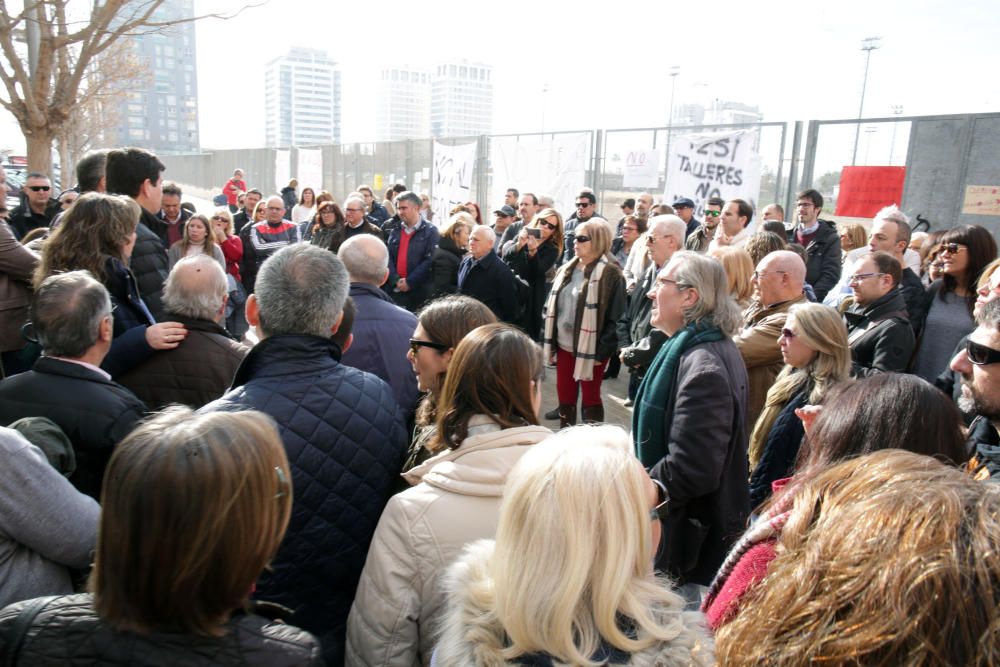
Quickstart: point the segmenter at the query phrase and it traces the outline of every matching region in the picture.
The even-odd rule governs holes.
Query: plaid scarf
[[[593,370],[596,359],[596,351],[599,334],[597,319],[600,293],[599,284],[607,263],[606,257],[601,257],[595,264],[589,278],[585,278],[585,302],[576,344],[573,352],[575,359],[573,378],[578,381],[588,381],[593,379]],[[547,300],[544,333],[544,357],[549,360],[559,344],[556,328],[558,294],[571,280],[573,272],[579,264],[579,258],[575,257],[559,271]]]

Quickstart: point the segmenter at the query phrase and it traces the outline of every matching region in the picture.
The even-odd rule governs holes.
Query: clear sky
[[[671,65],[679,66],[675,104],[723,99],[759,105],[768,120],[856,117],[864,68],[863,37],[881,36],[881,48],[872,53],[865,116],[889,116],[891,105],[903,105],[905,115],[1000,111],[1000,95],[993,79],[1000,60],[1000,15],[995,1],[853,0],[820,3],[785,0],[757,3],[734,0],[684,3],[630,0],[573,4],[518,0],[495,3],[442,0],[433,2],[323,3],[301,0],[273,0],[228,21],[207,20],[198,24],[199,89],[202,145],[207,149],[263,146],[263,64],[294,46],[324,49],[343,66],[343,141],[362,141],[374,139],[374,79],[385,64],[430,65],[441,59],[460,57],[494,66],[494,132],[540,131],[545,130],[664,126],[669,104]],[[240,6],[232,0],[195,0],[199,12]]]

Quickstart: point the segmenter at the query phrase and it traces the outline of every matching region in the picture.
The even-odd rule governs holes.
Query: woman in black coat
[[[509,243],[503,255],[505,260],[515,274],[529,285],[528,299],[524,309],[524,329],[533,340],[540,340],[542,325],[542,310],[548,294],[547,283],[551,281],[554,264],[563,253],[563,221],[561,216],[555,209],[547,208],[539,212],[530,223],[521,229],[513,243]]]
[[[438,246],[435,250],[432,263],[434,297],[457,293],[458,289],[457,279],[460,264],[467,251],[470,233],[475,223],[471,216],[466,213],[458,213],[451,217],[448,226],[441,230]]]

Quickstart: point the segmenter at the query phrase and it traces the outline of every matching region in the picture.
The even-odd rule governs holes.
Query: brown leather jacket
[[[28,310],[32,293],[31,288],[32,275],[38,262],[38,256],[20,244],[7,224],[0,221],[0,352],[22,349],[26,343],[21,334],[21,328],[28,318]]]

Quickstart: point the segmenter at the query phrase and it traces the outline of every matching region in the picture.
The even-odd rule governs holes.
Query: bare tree
[[[0,0],[0,105],[15,117],[25,138],[29,170],[47,173],[51,170],[51,146],[71,121],[82,91],[89,91],[94,97],[101,93],[99,85],[92,89],[87,84],[87,75],[98,57],[124,38],[160,31],[171,26],[208,17],[225,19],[263,3],[250,4],[230,13],[213,13],[179,20],[165,21],[157,17],[157,10],[166,0],[94,0],[93,4],[71,0],[27,0],[17,9],[9,10],[7,0]],[[78,19],[73,13],[83,7],[84,12]],[[28,43],[27,54],[21,46],[22,39]]]

